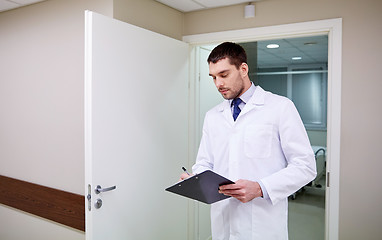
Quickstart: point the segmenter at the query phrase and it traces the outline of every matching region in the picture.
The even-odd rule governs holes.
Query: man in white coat
[[[240,45],[226,42],[219,45],[211,53],[208,58],[209,72],[218,90],[226,100],[206,113],[203,129],[203,133],[195,165],[193,167],[193,174],[211,170],[234,181],[235,184],[221,186],[219,192],[232,197],[213,204],[211,208],[211,227],[213,240],[284,240],[288,239],[288,211],[287,198],[306,184],[313,180],[316,175],[316,166],[313,152],[306,131],[299,115],[293,103],[288,99],[263,90],[260,86],[255,86],[249,79],[246,53]],[[181,179],[190,177],[186,174],[182,174]]]

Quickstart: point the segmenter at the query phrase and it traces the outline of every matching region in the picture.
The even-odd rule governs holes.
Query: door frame
[[[325,239],[338,239],[339,215],[340,145],[341,141],[340,137],[341,129],[341,92],[342,70],[342,18],[331,19],[305,22],[253,28],[209,33],[184,36],[182,40],[190,44],[190,107],[190,124],[189,135],[190,133],[189,165],[192,165],[196,156],[198,137],[197,129],[199,121],[198,116],[198,96],[199,96],[197,84],[198,76],[198,67],[196,63],[198,47],[202,45],[214,44],[226,41],[242,42],[247,41],[254,41],[296,37],[302,37],[320,35],[328,35],[328,66],[327,133],[327,162],[326,169],[327,179],[325,217]],[[197,234],[197,209],[195,204],[190,207],[195,209],[192,213],[190,210],[190,227],[195,229],[195,234]]]

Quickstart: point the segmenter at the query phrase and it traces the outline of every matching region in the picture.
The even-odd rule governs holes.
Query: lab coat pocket
[[[244,151],[247,157],[254,158],[268,158],[271,153],[272,129],[272,125],[251,125],[246,128],[244,135]]]

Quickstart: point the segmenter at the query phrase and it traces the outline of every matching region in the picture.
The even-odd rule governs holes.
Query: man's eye
[[[224,78],[228,76],[228,74],[225,74],[221,75],[222,78]]]

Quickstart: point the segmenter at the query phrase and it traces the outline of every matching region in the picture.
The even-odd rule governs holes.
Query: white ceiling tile
[[[28,5],[44,1],[46,0],[0,0],[0,12],[1,12],[17,8]]]
[[[199,10],[204,8],[205,7],[192,0],[156,0],[159,2],[183,12],[187,12],[192,11]]]
[[[255,2],[255,0],[252,1],[248,0],[212,0],[195,0],[195,1],[200,3],[204,6],[208,8],[212,8],[226,6],[239,4],[244,3]]]
[[[292,38],[284,39],[280,39],[261,41],[257,42],[257,51],[256,51],[251,47],[250,43],[240,43],[247,52],[247,55],[251,55],[251,52],[256,53],[257,57],[257,67],[261,68],[287,66],[291,64],[319,64],[327,62],[328,54],[328,36],[314,36],[312,37]],[[276,43],[281,46],[277,49],[267,49],[266,45],[270,43]],[[291,58],[294,56],[301,56],[303,60],[297,61],[293,61]],[[307,42],[314,42],[317,44],[311,45],[306,45]],[[248,60],[250,60],[252,56],[248,56]],[[250,66],[250,69],[255,67],[254,66]],[[251,63],[248,61],[249,65]]]
[[[13,2],[11,2],[4,0],[0,0],[0,11],[4,11],[15,8],[19,7],[20,5]]]
[[[183,12],[188,12],[197,10],[227,6],[239,4],[244,3],[256,2],[261,1],[266,1],[264,0],[155,0],[157,1]]]
[[[22,5],[27,5],[43,1],[44,0],[13,0],[11,1]]]

